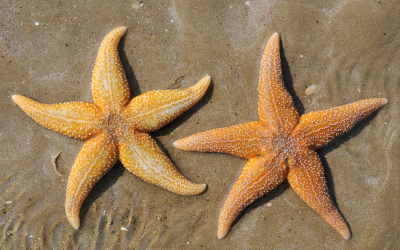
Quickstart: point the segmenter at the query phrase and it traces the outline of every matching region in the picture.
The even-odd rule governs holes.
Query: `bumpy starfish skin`
[[[185,90],[175,90],[153,91],[140,95],[130,101],[130,91],[117,51],[119,41],[126,31],[126,27],[119,27],[110,32],[104,39],[100,46],[93,73],[92,82],[92,93],[95,104],[76,102],[50,105],[41,104],[23,96],[15,95],[12,98],[23,110],[37,122],[45,127],[68,136],[83,140],[87,140],[76,158],[69,177],[65,205],[67,217],[70,223],[74,228],[78,229],[80,224],[79,215],[81,205],[93,187],[106,172],[115,164],[119,157],[125,167],[139,177],[146,181],[182,195],[195,195],[204,191],[206,185],[193,183],[183,177],[153,139],[147,133],[158,129],[173,120],[200,100],[205,93],[210,83],[210,77],[206,76],[195,85]]]
[[[286,179],[298,195],[346,239],[352,236],[346,223],[332,202],[328,192],[322,165],[318,155],[311,149],[317,149],[350,129],[358,122],[387,103],[386,99],[380,98],[363,100],[346,105],[322,111],[314,112],[304,115],[300,118],[295,108],[291,97],[284,87],[282,80],[279,40],[279,36],[276,32],[268,41],[260,63],[258,112],[260,121],[241,124],[231,127],[215,129],[190,136],[174,142],[174,146],[183,150],[198,151],[221,152],[231,154],[249,159],[224,204],[219,217],[218,238],[225,237],[234,221],[243,209],[255,200],[276,187]]]

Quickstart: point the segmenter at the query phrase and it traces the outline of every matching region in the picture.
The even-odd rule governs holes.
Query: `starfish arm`
[[[98,108],[93,104],[80,102],[76,102],[57,104],[42,104],[23,96],[17,95],[12,96],[12,98],[15,103],[27,114],[38,123],[43,126],[56,132],[79,139],[86,140],[101,132],[99,126],[100,116]]]
[[[298,112],[294,106],[292,98],[286,90],[283,83],[282,76],[280,53],[279,37],[278,33],[274,33],[269,40],[266,46],[260,63],[259,80],[259,85],[258,89],[259,93],[258,112],[260,121],[266,125],[271,130],[281,134],[290,132],[297,125],[299,118]]]
[[[383,98],[376,98],[374,99],[367,99],[322,111],[308,113],[302,116],[298,125],[292,133],[292,136],[297,140],[300,145],[316,149],[321,147],[333,139],[349,130],[357,123],[381,107],[387,104],[387,100]]]
[[[123,67],[122,67],[118,53],[118,44],[121,38],[124,34],[126,30],[126,27],[118,27],[113,30],[105,37],[100,46],[94,68],[92,78],[92,93],[94,102],[105,111],[120,113],[122,110],[128,103],[130,99],[130,92]]]
[[[71,225],[76,229],[78,229],[80,225],[79,214],[82,204],[93,187],[108,170],[114,165],[118,158],[118,143],[110,137],[106,132],[102,132],[101,134],[86,142],[80,151],[72,167],[68,182],[65,207],[67,218]]]
[[[249,123],[245,123],[229,127],[216,129],[195,134],[185,138],[176,141],[172,144],[177,148],[188,151],[213,152],[219,152],[226,153],[241,157],[248,159],[253,158],[260,155],[261,147],[269,137],[268,132],[264,126],[259,122],[251,122]]]
[[[122,137],[119,144],[120,156],[121,161],[126,168],[137,176],[146,181],[153,184],[164,188],[172,192],[183,195],[195,195],[204,191],[206,186],[205,184],[195,184],[184,177],[176,168],[159,147],[154,139],[148,134],[140,132],[136,132],[131,129],[129,133],[125,133]]]
[[[146,132],[150,132],[158,129],[170,122],[187,110],[200,100],[206,92],[211,80],[210,76],[206,76],[195,85],[185,90],[161,90],[148,92],[134,98],[124,110],[122,114],[127,122],[139,130]]]
[[[288,179],[289,183],[297,194],[315,211],[322,216],[325,221],[341,234],[342,238],[349,239],[351,236],[350,230],[345,221],[332,202],[330,195],[329,195],[322,165],[318,155],[313,151],[309,149],[304,149],[304,150],[296,152],[297,154],[289,158],[288,164],[289,166]]]
[[[218,238],[220,239],[226,236],[232,224],[242,210],[244,210],[247,206],[260,197],[276,187],[286,179],[287,171],[287,166],[284,160],[280,158],[278,153],[275,152],[267,156],[259,157],[250,159],[243,169],[238,179],[232,188],[227,199],[226,200],[220,213],[218,229]]]

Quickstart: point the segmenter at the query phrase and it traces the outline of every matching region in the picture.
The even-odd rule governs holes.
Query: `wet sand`
[[[4,1],[0,2],[0,129],[0,215],[0,245],[5,248],[22,249],[396,249],[400,242],[400,181],[399,136],[400,31],[400,8],[397,1],[332,1],[328,4],[311,1],[169,1],[77,1],[24,2]],[[246,160],[231,155],[180,151],[171,145],[176,140],[201,131],[257,120],[258,80],[259,61],[265,44],[274,31],[281,35],[283,71],[285,84],[301,114],[345,104],[365,98],[384,97],[389,100],[388,105],[358,124],[350,131],[318,151],[326,173],[328,187],[335,203],[350,226],[353,236],[347,242],[297,196],[286,182],[251,205],[239,216],[225,239],[217,240],[217,226],[219,211]],[[145,182],[133,175],[118,162],[94,187],[82,207],[80,230],[73,229],[66,220],[64,207],[67,179],[74,160],[83,143],[41,127],[12,102],[11,95],[24,95],[42,103],[55,103],[77,101],[92,102],[90,82],[95,59],[100,42],[109,31],[118,26],[127,26],[128,30],[120,45],[120,54],[133,96],[156,89],[186,89],[208,73],[212,78],[212,85],[203,99],[173,122],[152,134],[182,174],[190,180],[208,185],[205,192],[196,196],[181,196]],[[63,176],[56,175],[51,160],[59,151],[58,167]],[[306,89],[313,85],[311,95]]]

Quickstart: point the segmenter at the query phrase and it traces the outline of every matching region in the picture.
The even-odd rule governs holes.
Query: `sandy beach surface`
[[[289,1],[148,1],[105,1],[7,1],[0,1],[0,245],[5,249],[398,249],[400,242],[400,36],[400,6],[398,1]],[[383,97],[390,101],[387,105],[355,126],[352,130],[317,151],[323,163],[330,194],[352,231],[352,239],[345,240],[298,197],[286,181],[277,188],[250,205],[237,219],[226,238],[217,240],[218,217],[221,207],[246,160],[238,157],[217,153],[186,152],[172,147],[175,140],[198,132],[257,120],[258,72],[262,52],[268,39],[275,31],[281,36],[283,71],[285,84],[301,114],[342,105],[366,98]],[[128,80],[132,96],[158,89],[183,89],[191,86],[208,73],[212,78],[212,83],[204,98],[191,109],[152,135],[183,175],[193,182],[207,184],[206,192],[196,196],[181,196],[145,182],[132,174],[119,162],[95,186],[82,206],[80,229],[74,230],[66,219],[64,206],[68,175],[83,142],[51,131],[39,125],[13,103],[11,96],[17,93],[47,104],[76,101],[93,102],[91,94],[91,76],[99,45],[106,34],[117,26],[127,26],[128,30],[120,44],[120,55]],[[61,151],[57,166],[63,176],[56,175],[52,163],[53,157]]]

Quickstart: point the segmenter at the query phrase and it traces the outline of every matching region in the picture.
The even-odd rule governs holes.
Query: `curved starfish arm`
[[[298,112],[294,106],[292,98],[286,90],[283,83],[281,65],[280,52],[279,37],[278,33],[274,33],[269,40],[265,48],[260,64],[258,92],[259,90],[258,112],[260,121],[266,125],[271,131],[275,131],[279,134],[288,133],[297,125],[299,118]]]
[[[206,76],[199,81],[196,85],[184,90],[161,90],[148,92],[134,98],[124,110],[122,114],[129,124],[144,132],[150,132],[158,129],[170,122],[198,102],[205,94],[211,80],[210,76]]]
[[[387,100],[383,98],[376,98],[372,99],[367,99],[341,106],[322,111],[308,113],[302,116],[298,125],[292,133],[292,135],[298,142],[300,144],[306,147],[310,147],[314,149],[320,148],[333,139],[349,130],[357,123],[381,107],[387,104]]]
[[[195,195],[204,191],[206,186],[205,184],[195,184],[184,177],[176,168],[159,147],[154,139],[148,134],[140,132],[135,132],[132,128],[129,132],[124,134],[121,139],[119,144],[120,156],[121,161],[126,168],[137,176],[146,181],[153,184],[164,188],[172,192],[183,195]]]
[[[188,151],[213,152],[219,152],[226,153],[249,159],[260,155],[261,147],[262,145],[267,143],[269,138],[270,138],[267,129],[259,122],[252,122],[248,123],[245,123],[229,127],[216,129],[195,134],[185,138],[176,141],[172,144],[177,148]]]
[[[242,210],[254,201],[279,185],[286,179],[287,171],[287,166],[284,160],[280,158],[278,153],[273,153],[267,156],[259,157],[250,159],[243,169],[238,179],[234,185],[220,212],[218,230],[218,238],[221,239],[226,236],[232,224]]]
[[[105,111],[120,113],[122,110],[128,103],[130,99],[130,92],[123,67],[122,67],[118,53],[118,44],[121,38],[124,34],[126,30],[126,27],[118,27],[111,31],[103,40],[100,46],[94,68],[92,78],[92,93],[94,102]]]
[[[351,237],[351,233],[345,221],[332,202],[330,195],[329,195],[322,165],[318,156],[315,152],[309,149],[303,149],[305,150],[295,152],[298,154],[290,157],[288,163],[289,167],[288,178],[289,183],[297,194],[315,211],[322,216],[325,221],[341,234],[343,238],[348,239]]]
[[[89,139],[100,132],[98,125],[100,120],[100,114],[98,108],[93,104],[78,102],[55,104],[42,104],[23,96],[17,95],[13,95],[12,98],[15,103],[27,114],[38,123],[43,126],[56,132],[72,137],[83,140]]]
[[[80,225],[79,214],[82,204],[93,187],[108,170],[114,165],[118,158],[118,143],[110,137],[106,132],[102,132],[101,134],[86,142],[80,151],[72,167],[71,174],[70,172],[68,183],[65,206],[67,218],[71,225],[76,229],[78,229]]]

